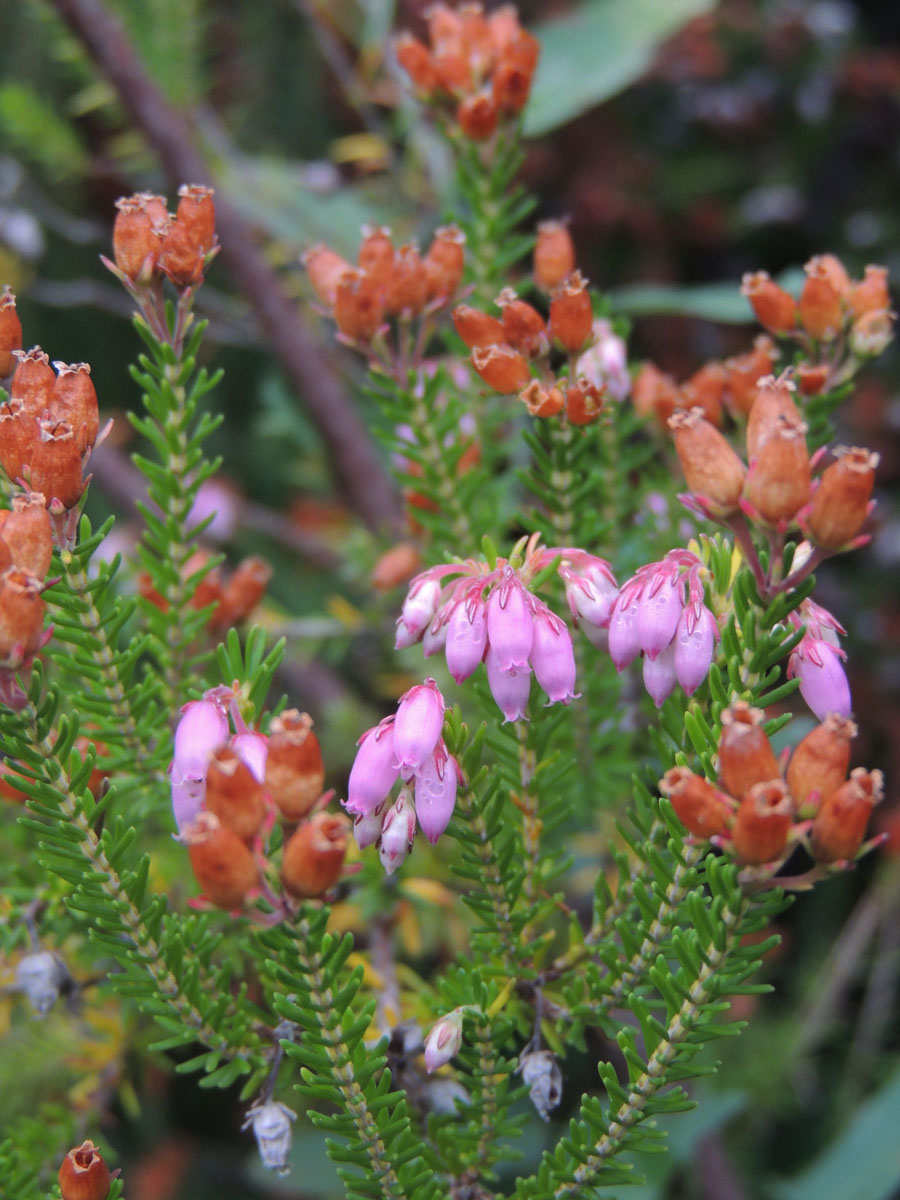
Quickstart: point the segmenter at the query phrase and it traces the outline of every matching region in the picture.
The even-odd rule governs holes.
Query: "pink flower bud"
[[[529,602],[529,595],[511,568],[507,568],[504,580],[490,594],[487,604],[487,628],[490,645],[498,667],[502,672],[527,668],[533,640],[533,620]]]
[[[447,623],[446,656],[448,671],[459,685],[472,674],[484,657],[487,635],[487,615],[486,606],[479,593],[458,602]]]
[[[351,814],[368,815],[384,801],[399,776],[399,770],[394,747],[394,717],[389,717],[373,728],[364,733],[358,743],[359,748],[348,780],[348,797],[344,806]]]
[[[403,788],[396,802],[387,811],[384,816],[379,853],[381,861],[388,875],[392,875],[403,862],[412,848],[416,825],[416,814],[407,789]]]
[[[534,617],[534,636],[531,659],[535,677],[551,703],[558,702],[567,703],[575,697],[576,668],[571,637],[565,623],[542,605]]]
[[[609,566],[604,560],[579,551],[559,569],[559,573],[565,584],[566,596],[573,617],[584,625],[599,629],[608,627],[613,604],[618,594],[618,587]],[[586,629],[587,636],[593,641],[590,630]],[[568,560],[571,552],[566,552]]]
[[[707,676],[713,659],[718,628],[712,613],[704,604],[697,614],[693,605],[688,605],[681,614],[674,640],[674,665],[678,682],[687,695],[691,695]]]
[[[453,813],[458,783],[458,769],[455,759],[447,753],[442,739],[433,753],[417,770],[415,778],[415,806],[418,825],[429,842],[434,845],[445,830]]]
[[[441,588],[439,580],[425,573],[413,580],[401,610],[401,615],[397,623],[395,649],[401,649],[414,644],[434,617],[439,603]]]
[[[496,703],[503,713],[506,722],[524,719],[530,693],[531,671],[528,666],[511,670],[502,670],[500,666],[492,645],[489,645],[485,660],[485,664],[490,691]]]
[[[264,782],[266,775],[266,765],[268,754],[268,738],[261,733],[250,732],[237,735],[231,739],[231,746],[242,762],[246,765],[257,781]]]
[[[422,637],[423,656],[427,658],[442,651],[445,647],[448,631],[448,624],[446,620],[437,617],[429,623]]]
[[[431,1073],[449,1062],[458,1052],[462,1043],[463,1021],[462,1011],[456,1009],[440,1019],[429,1032],[425,1040],[425,1063],[427,1072]]]
[[[633,661],[640,651],[640,644],[637,623],[638,614],[640,609],[642,589],[638,586],[629,588],[626,586],[613,604],[609,625],[609,652],[615,668],[620,672]]]
[[[674,636],[684,604],[684,586],[676,570],[673,574],[668,564],[660,564],[660,570],[651,580],[642,594],[636,618],[636,628],[639,645],[649,659],[653,659],[670,644]]]
[[[383,801],[379,806],[370,813],[357,816],[354,821],[353,834],[359,848],[364,849],[376,843],[381,836],[382,832],[385,804]]]
[[[808,706],[821,723],[829,713],[835,713],[842,717],[848,717],[853,709],[849,686],[841,661],[845,653],[827,641],[806,636],[790,655],[787,672],[789,678],[800,678],[800,692]]]
[[[652,660],[648,655],[643,658],[643,677],[645,686],[658,709],[675,688],[677,681],[675,665],[675,645],[674,640]]]
[[[210,700],[190,701],[182,707],[180,719],[175,731],[173,762],[182,776],[199,772],[204,778],[208,763],[213,753],[227,742],[229,734],[228,719],[218,704]]]
[[[401,772],[414,771],[433,753],[440,737],[445,706],[443,697],[434,680],[430,677],[422,684],[409,689],[400,700],[394,726],[394,752]]]

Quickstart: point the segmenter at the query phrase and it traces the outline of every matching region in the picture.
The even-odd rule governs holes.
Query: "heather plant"
[[[0,301],[0,352],[9,392],[0,409],[0,454],[7,502],[0,520],[0,718],[4,796],[23,861],[10,876],[2,938],[21,1010],[88,1021],[115,997],[118,1045],[170,1056],[204,1088],[235,1088],[265,1168],[289,1171],[293,1129],[306,1119],[326,1135],[348,1197],[586,1197],[631,1183],[663,1138],[656,1121],[693,1106],[691,1081],[715,1068],[705,1048],[740,1029],[731,1001],[767,990],[753,978],[792,891],[824,887],[870,849],[869,818],[883,791],[882,773],[854,764],[854,719],[839,617],[815,599],[818,564],[867,542],[877,454],[834,445],[830,417],[892,333],[886,274],[873,266],[856,282],[831,254],[810,261],[798,299],[760,272],[742,285],[765,332],[743,356],[706,364],[681,385],[651,364],[628,368],[626,323],[583,275],[565,222],[530,224],[533,202],[517,184],[524,111],[540,47],[512,10],[435,6],[427,43],[401,35],[395,55],[454,162],[454,206],[420,249],[374,224],[363,229],[356,262],[319,243],[303,256],[314,304],[362,364],[381,439],[405,502],[405,530],[377,530],[364,551],[395,604],[396,703],[359,738],[349,775],[332,788],[314,724],[272,686],[286,647],[247,623],[267,588],[267,565],[247,559],[227,577],[203,544],[203,493],[221,465],[206,454],[219,375],[199,365],[205,327],[194,306],[219,249],[213,189],[186,183],[173,215],[165,198],[144,192],[119,200],[107,265],[133,303],[139,408],[128,416],[143,446],[133,460],[148,485],[135,571],[128,587],[106,523],[95,531],[84,511],[92,450],[107,435],[87,364],[54,363],[39,346],[27,350],[11,292]],[[45,1109],[39,1121],[19,1119],[0,1148],[0,1190],[20,1200],[44,1194],[56,1171],[62,1200],[128,1195],[97,1126]],[[413,902],[442,924],[423,954],[402,932]],[[552,1131],[536,1163],[518,1165],[534,1113]]]

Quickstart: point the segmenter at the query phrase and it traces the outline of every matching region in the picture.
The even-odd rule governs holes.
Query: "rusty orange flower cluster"
[[[13,350],[17,363],[10,386],[9,399],[0,405],[0,463],[10,481],[29,491],[43,494],[48,506],[55,505],[67,511],[78,507],[86,485],[84,471],[99,434],[98,403],[88,364],[55,362],[51,368],[49,357],[36,345],[29,351]]]
[[[714,838],[741,863],[776,871],[800,844],[817,863],[850,863],[862,848],[871,809],[883,796],[882,772],[855,768],[848,773],[852,741],[857,731],[851,719],[831,714],[800,741],[783,770],[763,727],[763,712],[739,700],[722,713],[722,731],[718,746],[719,774],[717,785],[681,766],[670,769],[660,782],[661,793],[668,797],[681,823],[695,838]]]
[[[324,244],[316,244],[305,253],[302,260],[317,298],[323,307],[334,320],[342,337],[352,344],[367,346],[394,321],[406,323],[436,311],[448,303],[459,289],[463,277],[465,236],[455,225],[438,228],[425,257],[412,242],[395,248],[390,230],[384,227],[368,226],[363,228],[363,237],[355,266]]]
[[[206,266],[218,248],[215,232],[214,189],[199,185],[183,185],[179,190],[179,200],[175,214],[168,211],[166,198],[152,193],[139,193],[117,200],[118,211],[113,230],[114,263],[123,280],[132,286],[148,287],[167,279],[178,289],[192,288],[202,283]]]
[[[504,120],[517,117],[527,102],[539,55],[539,42],[521,27],[515,6],[505,5],[486,15],[480,3],[468,2],[455,9],[439,2],[428,9],[428,45],[406,32],[395,40],[396,59],[423,100],[453,115],[460,132],[471,141],[482,142],[491,137]]]
[[[749,301],[759,322],[772,334],[797,341],[813,361],[827,368],[822,374],[820,387],[826,387],[841,355],[847,352],[855,359],[864,359],[881,354],[891,339],[894,315],[891,311],[886,267],[868,265],[861,280],[853,280],[840,260],[830,253],[813,257],[805,266],[805,279],[798,300],[762,271],[744,275],[742,290]],[[809,386],[817,377],[810,375]]]
[[[759,381],[745,427],[747,467],[723,434],[707,419],[701,407],[675,413],[668,421],[682,468],[695,505],[711,519],[724,520],[741,510],[752,521],[764,529],[782,532],[798,527],[820,551],[832,553],[862,544],[859,534],[872,508],[871,495],[879,456],[861,447],[835,447],[829,458],[821,454],[811,457],[807,449],[806,427],[794,399],[796,388],[787,371],[777,378],[769,376]],[[816,478],[814,471],[828,461],[823,472]]]

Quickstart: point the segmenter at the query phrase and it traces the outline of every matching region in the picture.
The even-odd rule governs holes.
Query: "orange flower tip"
[[[64,1159],[58,1175],[58,1179],[62,1200],[106,1200],[109,1194],[112,1177],[105,1162],[92,1141],[86,1140],[80,1146],[70,1150]]]
[[[523,355],[508,345],[491,345],[484,347],[475,347],[472,351],[471,360],[476,372],[489,387],[501,394],[509,394],[518,393],[529,381],[531,376],[527,361]]]
[[[787,334],[795,328],[797,307],[793,297],[771,279],[766,271],[754,272],[743,275],[741,291],[749,301],[757,318],[764,327],[774,334]]]
[[[533,269],[535,281],[542,290],[549,292],[563,282],[575,270],[575,248],[565,221],[554,220],[539,223],[533,258]]]

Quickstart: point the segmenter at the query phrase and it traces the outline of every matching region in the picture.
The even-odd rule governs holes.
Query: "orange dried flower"
[[[653,417],[663,428],[676,410],[680,392],[672,376],[661,371],[654,363],[646,362],[639,370],[632,384],[632,402],[638,415],[646,419]]]
[[[813,258],[805,266],[806,275],[798,306],[800,321],[805,331],[816,340],[833,341],[843,329],[844,317],[841,295],[832,281],[833,272],[818,258]]]
[[[813,496],[806,527],[815,543],[827,549],[836,550],[847,544],[859,531],[868,514],[875,473],[880,456],[860,447],[836,447],[836,461],[827,467]]]
[[[721,427],[723,419],[723,403],[728,375],[727,367],[721,362],[710,362],[701,367],[680,389],[680,399],[678,407],[689,410],[694,407],[700,407],[703,411],[705,419],[717,427]]]
[[[47,415],[54,419],[68,421],[74,431],[81,452],[93,447],[99,432],[99,416],[97,395],[91,377],[91,369],[88,363],[67,364],[59,361],[53,363],[58,372],[51,393]]]
[[[689,833],[705,839],[726,832],[733,818],[732,808],[725,796],[711,785],[707,780],[683,767],[676,767],[667,771],[660,783],[660,792],[668,797],[678,817]]]
[[[205,806],[208,811],[214,813],[224,827],[228,828],[244,841],[249,843],[258,832],[266,815],[263,783],[257,780],[250,769],[230,747],[223,747],[214,753],[207,768]]]
[[[759,381],[757,395],[750,410],[746,431],[746,446],[748,461],[752,461],[759,454],[760,448],[778,427],[781,419],[786,418],[791,424],[799,424],[802,419],[793,399],[794,384],[784,374],[777,378],[767,377]]]
[[[800,364],[796,369],[796,376],[800,393],[805,396],[817,395],[822,391],[828,378],[829,372],[828,366],[824,364]]]
[[[340,332],[347,338],[364,343],[371,341],[382,324],[385,311],[383,291],[366,272],[350,268],[343,273],[337,285],[334,303],[334,318]]]
[[[293,896],[306,899],[319,897],[336,884],[342,872],[351,825],[349,819],[342,814],[323,812],[302,823],[285,845],[281,873],[283,887]]]
[[[51,563],[53,546],[52,528],[44,497],[41,493],[27,493],[15,496],[12,501],[12,510],[3,513],[3,521],[0,527],[0,538],[9,551],[12,564],[28,572],[39,580],[45,579]]]
[[[235,832],[223,825],[213,812],[203,811],[183,833],[195,878],[203,892],[215,906],[227,910],[239,908],[247,896],[259,883],[259,869],[252,853],[243,840]]]
[[[384,552],[376,562],[372,570],[371,583],[373,588],[380,591],[390,590],[411,579],[421,569],[422,559],[419,550],[411,542],[401,542]]]
[[[782,334],[792,331],[796,324],[796,304],[793,297],[784,289],[775,283],[765,271],[745,274],[742,281],[742,293],[747,297],[759,322],[772,333]]]
[[[816,807],[845,781],[850,760],[851,740],[857,736],[857,727],[850,718],[831,713],[824,720],[802,739],[793,752],[786,771],[786,780],[796,808],[801,810],[809,804]]]
[[[732,833],[734,850],[743,862],[753,865],[760,865],[776,861],[784,852],[792,824],[792,807],[786,786],[780,778],[754,784],[744,797],[738,809]]]
[[[676,450],[689,490],[704,501],[712,514],[721,517],[729,515],[737,510],[746,475],[746,468],[722,434],[703,417],[701,409],[694,409],[689,412],[676,412],[667,423],[673,432]]]
[[[861,846],[872,808],[883,798],[883,777],[880,771],[869,772],[860,767],[851,772],[850,778],[822,801],[812,824],[810,839],[813,855],[818,861],[833,862],[853,859]]]
[[[743,701],[737,701],[721,714],[722,728],[718,749],[720,779],[726,791],[739,800],[755,785],[778,778],[780,774],[777,761],[767,735],[762,727],[763,712]]]
[[[258,556],[250,556],[240,562],[222,588],[219,606],[210,622],[211,628],[223,630],[246,620],[261,601],[272,576],[272,567],[266,560]]]
[[[38,345],[26,351],[13,351],[17,364],[10,386],[10,400],[21,400],[25,414],[34,417],[42,415],[48,406],[56,377],[48,357]]]
[[[559,414],[565,406],[565,398],[559,387],[548,388],[538,380],[534,378],[519,394],[519,400],[524,403],[530,415],[541,418],[548,418]]]
[[[521,353],[506,345],[491,345],[483,348],[477,347],[472,350],[471,360],[476,373],[494,390],[503,394],[517,393],[527,384],[531,377],[527,361]]]
[[[469,349],[482,348],[493,345],[502,345],[506,339],[505,330],[501,320],[468,305],[463,304],[456,307],[452,313],[453,323],[457,333]]]
[[[339,284],[344,274],[352,269],[349,263],[341,256],[324,244],[320,243],[313,246],[301,256],[301,263],[306,268],[311,285],[320,303],[329,308],[334,307]]]
[[[472,141],[479,142],[486,140],[495,132],[499,118],[498,104],[490,92],[480,92],[462,99],[457,109],[457,121],[464,135]]]
[[[389,314],[410,317],[418,315],[427,303],[429,282],[427,271],[416,246],[408,243],[397,250],[385,289],[385,309]]]
[[[0,667],[18,668],[35,654],[41,645],[45,608],[41,595],[43,582],[27,571],[10,565],[0,577]]]
[[[587,290],[587,282],[576,269],[552,294],[548,323],[551,337],[572,354],[580,351],[592,333],[593,314],[590,296]]]
[[[394,42],[394,50],[398,63],[407,74],[416,89],[424,93],[432,93],[438,87],[438,74],[431,54],[424,44],[409,33],[405,32],[398,35]]]
[[[538,225],[533,261],[534,278],[539,288],[549,292],[561,284],[575,269],[575,251],[571,236],[565,223],[560,221],[546,221]]]
[[[504,288],[495,302],[502,312],[502,324],[506,342],[529,357],[546,353],[549,349],[547,327],[543,317],[533,306],[520,299],[512,288]]]
[[[74,508],[81,499],[84,489],[82,454],[72,426],[66,421],[41,420],[39,424],[39,435],[30,460],[24,472],[31,491],[43,493],[49,506],[54,499],[58,500],[67,511]]]
[[[7,285],[0,297],[0,380],[10,374],[15,365],[14,351],[22,348],[22,327],[16,308],[16,297]]]
[[[854,317],[860,317],[869,313],[890,310],[890,296],[887,283],[888,277],[887,267],[869,264],[865,269],[863,280],[852,285],[849,294],[849,304]]]
[[[387,287],[391,277],[396,253],[389,228],[384,226],[375,226],[367,225],[362,228],[363,238],[357,255],[357,265],[359,269],[366,272],[370,280],[380,287]]]
[[[581,426],[592,424],[598,418],[603,408],[605,399],[605,386],[599,388],[586,378],[579,378],[567,385],[565,394],[567,419],[574,425]]]
[[[26,413],[22,399],[12,399],[0,405],[0,463],[10,480],[15,481],[21,478],[25,467],[31,460],[35,446],[39,439],[39,428],[37,418]]]
[[[455,294],[461,284],[464,270],[464,253],[465,235],[455,224],[438,228],[425,259],[425,266],[427,281],[427,297],[429,301],[438,300],[446,300]]]
[[[205,253],[196,240],[192,229],[177,220],[170,223],[162,234],[158,262],[158,267],[173,284],[177,288],[181,289],[195,286],[202,282],[205,263]]]
[[[849,337],[850,347],[853,353],[860,357],[873,357],[882,353],[893,338],[893,329],[894,315],[886,309],[864,312],[852,324]]]
[[[762,445],[747,477],[746,488],[747,498],[764,521],[772,526],[792,521],[798,512],[809,500],[811,481],[810,463],[806,440],[807,426],[802,422],[793,422],[781,415],[773,432]]]
[[[199,252],[205,256],[213,247],[215,240],[215,218],[214,189],[201,185],[183,185],[178,189],[179,201],[176,212],[176,223],[186,231]]]
[[[65,1157],[58,1173],[58,1179],[62,1200],[106,1200],[109,1194],[111,1183],[111,1177],[108,1167],[92,1141],[86,1139],[80,1146],[70,1150]]]
[[[725,403],[733,414],[747,416],[752,408],[757,395],[757,385],[762,378],[770,376],[774,368],[775,354],[774,344],[768,336],[763,334],[755,340],[753,350],[743,355],[733,357],[726,360]]]
[[[272,720],[270,728],[265,783],[270,795],[284,817],[292,821],[300,820],[311,810],[321,795],[324,787],[325,771],[319,742],[312,728],[312,721],[308,714],[292,709],[284,712]]]
[[[158,261],[161,241],[155,232],[155,226],[161,221],[157,211],[151,211],[146,197],[136,195],[120,198],[116,203],[117,213],[113,228],[113,255],[116,266],[133,283],[149,283]],[[167,215],[163,206],[162,220],[166,219]]]

